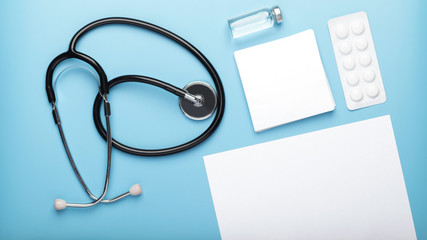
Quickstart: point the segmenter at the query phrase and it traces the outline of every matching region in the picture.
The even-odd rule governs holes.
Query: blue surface
[[[225,1],[136,1],[82,1],[11,1],[2,0],[0,4],[0,109],[1,113],[0,138],[0,239],[22,239],[26,238],[51,239],[102,238],[113,239],[128,237],[147,239],[219,239],[220,235],[208,184],[202,156],[236,148],[384,115],[391,115],[417,234],[419,239],[427,239],[427,27],[426,1],[372,1],[368,0],[350,1],[333,0],[327,1],[292,0],[270,1],[247,0]],[[108,16],[127,16],[151,22],[177,33],[200,49],[210,60],[222,78],[226,94],[226,108],[223,121],[218,129],[207,141],[193,149],[176,155],[156,158],[136,157],[113,149],[113,166],[109,196],[119,194],[135,183],[142,183],[143,197],[129,198],[109,206],[101,205],[88,209],[68,209],[62,212],[55,212],[52,201],[59,197],[71,202],[88,201],[70,167],[53,120],[45,92],[45,71],[50,61],[57,55],[66,50],[73,34],[81,27],[91,21]],[[235,50],[291,35],[309,28],[314,29],[326,73],[337,105],[335,111],[279,127],[257,134],[253,130],[241,83],[233,57]],[[110,78],[125,74],[141,74],[161,79],[181,87],[194,80],[211,81],[200,63],[173,42],[148,32],[122,26],[111,26],[98,29],[83,38],[77,48],[98,60]],[[202,131],[210,122],[192,122],[181,114],[174,96],[149,86],[138,84],[124,84],[111,92],[113,136],[129,144],[145,148],[170,146],[192,138]],[[369,18],[387,96],[387,103],[355,111],[349,111],[346,107],[326,22],[331,18],[365,10]],[[95,82],[83,71],[72,71],[64,75],[57,87],[58,104],[70,147],[83,176],[94,193],[100,194],[105,170],[106,145],[95,130],[91,114],[92,102],[97,90]],[[241,40],[231,40],[226,19],[254,10],[277,4],[284,10],[285,23],[281,26]]]

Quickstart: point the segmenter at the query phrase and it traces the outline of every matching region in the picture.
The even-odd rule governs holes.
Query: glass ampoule
[[[234,39],[238,38],[266,29],[271,28],[275,24],[281,23],[283,20],[282,13],[279,7],[277,6],[270,9],[266,8],[255,11],[238,17],[233,18],[228,20],[229,26],[231,30]]]

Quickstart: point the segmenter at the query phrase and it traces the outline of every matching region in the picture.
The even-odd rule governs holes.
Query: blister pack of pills
[[[331,19],[328,22],[329,30],[344,93],[348,109],[353,110],[373,105],[382,103],[386,101],[386,96],[374,46],[369,23],[366,12],[355,13]]]

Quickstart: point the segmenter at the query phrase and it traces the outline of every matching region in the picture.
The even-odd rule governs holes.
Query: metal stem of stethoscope
[[[122,194],[115,197],[111,199],[104,199],[108,189],[110,174],[111,164],[112,142],[110,122],[110,105],[106,95],[103,94],[105,115],[107,131],[107,149],[108,154],[107,159],[107,167],[105,180],[103,192],[99,198],[95,197],[88,188],[80,174],[74,161],[70,151],[64,134],[59,116],[58,110],[55,104],[52,104],[53,113],[54,115],[56,125],[57,124],[60,135],[70,163],[79,181],[86,192],[94,201],[87,203],[68,203],[61,199],[55,199],[55,209],[60,210],[70,207],[82,208],[89,207],[93,206],[101,202],[106,203],[110,203],[118,200],[130,195],[137,195],[141,194],[141,189],[138,183],[131,187],[128,192]]]
[[[201,104],[203,100],[202,97],[193,95],[189,93],[186,93],[184,97],[184,99],[188,100],[194,104]]]

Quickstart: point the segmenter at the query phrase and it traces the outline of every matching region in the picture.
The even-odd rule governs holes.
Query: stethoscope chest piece
[[[197,101],[196,103],[187,100],[183,98],[179,98],[179,104],[182,111],[185,115],[191,119],[196,120],[203,120],[209,118],[214,112],[216,108],[217,104],[217,96],[215,91],[209,84],[199,81],[195,81],[197,82],[192,82],[185,86],[184,90],[196,97]]]

